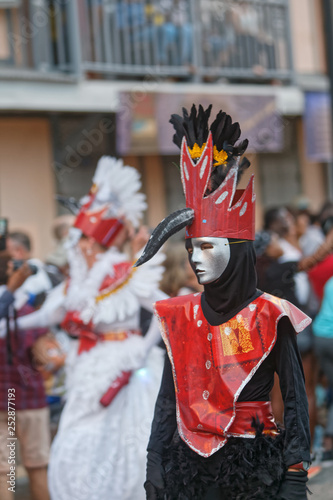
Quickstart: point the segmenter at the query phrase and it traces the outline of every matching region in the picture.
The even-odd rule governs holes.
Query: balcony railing
[[[140,78],[152,74],[159,77],[177,77],[197,80],[223,78],[246,80],[266,78],[288,80],[292,78],[292,68],[288,5],[287,0],[254,0],[245,2],[226,0],[18,0],[0,1],[0,69],[29,70],[39,75],[56,74],[80,76]]]

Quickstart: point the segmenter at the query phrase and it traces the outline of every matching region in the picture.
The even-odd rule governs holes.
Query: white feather
[[[123,165],[123,161],[112,157],[104,156],[99,161],[93,178],[93,182],[97,187],[97,193],[94,202],[90,208],[95,211],[103,206],[108,205],[113,216],[124,217],[137,227],[144,211],[147,207],[144,194],[139,192],[141,188],[140,174],[135,168]]]
[[[147,299],[153,296],[163,275],[164,268],[161,264],[165,258],[161,251],[156,255],[143,267],[133,269],[129,278],[124,285],[110,295],[106,295],[102,300],[96,301],[96,297],[100,295],[100,288],[104,279],[114,274],[114,265],[128,260],[127,256],[113,247],[103,254],[100,254],[98,259],[92,268],[88,268],[78,246],[69,250],[70,273],[71,277],[66,299],[66,310],[76,310],[81,313],[81,317],[85,323],[92,321],[96,325],[101,323],[106,324],[123,321],[128,317],[138,313],[140,307],[140,298]]]

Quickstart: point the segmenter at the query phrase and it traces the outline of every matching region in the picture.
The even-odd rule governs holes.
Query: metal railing
[[[10,70],[19,77],[34,73],[37,77],[72,74],[76,73],[79,67],[76,55],[80,49],[72,35],[72,19],[76,14],[75,3],[71,0],[18,0],[6,1],[0,0],[0,32],[2,32],[2,51],[0,45],[0,73],[7,74]]]
[[[108,76],[144,77],[149,73],[163,77],[186,77],[190,79],[232,78],[241,80],[248,79],[268,78],[291,79],[292,67],[288,4],[288,0],[252,0],[247,2],[234,0],[23,0],[0,1],[0,31],[5,32],[5,47],[0,52],[0,73],[2,68],[31,69],[39,74],[56,73],[103,77]]]

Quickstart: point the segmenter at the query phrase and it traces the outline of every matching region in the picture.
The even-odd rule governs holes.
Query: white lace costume
[[[49,468],[49,486],[52,500],[143,500],[145,496],[143,485],[145,478],[146,450],[155,403],[160,384],[164,358],[163,350],[155,346],[160,338],[157,322],[154,318],[145,337],[132,332],[140,329],[140,307],[153,312],[153,303],[166,296],[157,287],[163,272],[161,264],[164,256],[157,256],[149,268],[133,269],[126,255],[112,247],[100,255],[90,270],[77,245],[69,251],[70,275],[69,284],[61,284],[51,292],[40,310],[19,319],[18,328],[40,327],[60,323],[71,314],[96,335],[98,340],[90,350],[78,353],[79,340],[72,340],[67,360],[67,395],[57,434],[52,444]],[[129,383],[123,387],[107,407],[101,406],[100,399],[123,371],[132,371]],[[77,330],[80,335],[80,325]]]

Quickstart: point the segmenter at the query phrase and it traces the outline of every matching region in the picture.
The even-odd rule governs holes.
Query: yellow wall
[[[326,73],[325,50],[323,23],[323,16],[321,4],[320,0],[289,0],[290,10],[291,33],[293,50],[294,64],[296,72],[306,74],[321,74]]]
[[[304,133],[304,121],[299,120],[297,127],[298,148],[301,176],[301,182],[303,193],[310,202],[310,210],[315,213],[319,211],[323,204],[327,199],[327,191],[325,183],[325,177],[323,164],[319,163],[309,162],[306,155],[306,149],[304,141],[305,134]]]
[[[258,161],[258,155],[250,153],[245,155],[251,163],[250,167],[244,173],[238,187],[240,189],[245,189],[252,175],[254,175],[254,190],[256,195],[255,210],[255,225],[256,231],[262,229],[263,221],[263,211],[264,213],[262,202],[261,189],[259,172]]]
[[[41,118],[0,118],[0,216],[9,218],[9,231],[23,230],[31,236],[33,244],[33,255],[42,259],[52,248],[51,224],[55,216],[54,187],[53,182],[51,139],[48,120]]]
[[[6,22],[5,13],[4,11],[0,11],[0,60],[3,59],[8,59],[10,54],[9,43],[8,41],[6,27],[7,27]]]
[[[164,182],[162,162],[160,156],[156,155],[144,156],[145,180],[145,191],[147,196],[148,208],[147,220],[149,227],[155,228],[162,219],[168,215],[166,212],[166,196]]]
[[[142,184],[142,190],[146,195],[146,199],[148,206],[145,219],[147,224],[150,228],[154,228],[168,215],[166,209],[166,196],[164,182],[162,161],[160,155],[147,155],[141,157],[141,162],[139,161],[139,157],[134,155],[128,155],[123,158],[125,164],[129,165],[138,169],[141,175]]]

